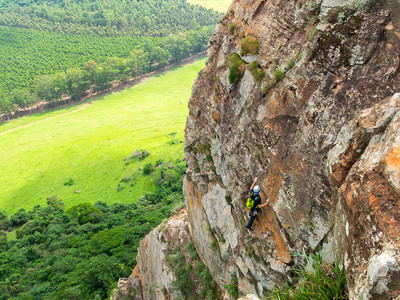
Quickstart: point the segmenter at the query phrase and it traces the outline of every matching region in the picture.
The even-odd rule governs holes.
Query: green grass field
[[[92,102],[46,112],[17,119],[0,125],[0,210],[12,213],[21,208],[29,209],[38,204],[44,204],[49,196],[56,195],[63,200],[67,207],[83,202],[104,201],[108,203],[136,201],[144,192],[152,192],[152,184],[153,176],[137,175],[135,186],[127,186],[117,192],[118,185],[123,177],[138,172],[143,173],[138,169],[148,163],[153,163],[160,159],[173,162],[184,157],[182,143],[170,143],[175,139],[179,141],[185,140],[183,132],[188,111],[187,106],[193,82],[198,72],[204,66],[205,58],[188,65],[174,68],[165,74],[155,76],[133,87],[98,98]],[[123,159],[139,148],[150,150],[150,156],[141,161],[134,161],[128,165]],[[71,179],[74,185],[63,185]],[[3,133],[15,127],[14,131]],[[82,105],[86,106],[75,112]]]
[[[217,10],[217,11],[225,13],[229,7],[232,2],[232,0],[189,0],[187,1],[191,4],[198,4],[205,7],[210,9],[211,8]]]

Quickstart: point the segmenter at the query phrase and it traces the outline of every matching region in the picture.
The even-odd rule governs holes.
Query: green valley
[[[117,202],[127,203],[135,201],[146,192],[152,192],[157,171],[152,175],[144,175],[141,168],[150,163],[154,165],[157,161],[168,162],[167,168],[183,158],[183,130],[187,113],[187,104],[194,78],[205,63],[203,58],[191,64],[173,68],[170,72],[152,77],[133,87],[117,92],[99,97],[94,101],[20,118],[0,125],[0,209],[12,214],[21,208],[30,209],[36,205],[46,203],[46,198],[55,195],[64,202],[67,207],[83,202],[103,201],[110,204]],[[133,159],[132,154],[136,149],[148,150],[151,154],[143,160]],[[135,176],[133,187],[122,179]]]
[[[76,101],[93,91],[105,90],[115,84],[152,71],[161,69],[169,64],[178,62],[206,50],[208,41],[216,24],[221,16],[220,12],[197,5],[190,4],[184,0],[147,0],[141,1],[111,0],[97,0],[86,2],[76,0],[68,1],[60,1],[52,0],[41,3],[34,1],[8,1],[0,0],[0,115],[2,120],[13,114],[19,115],[21,111],[38,104],[43,100],[52,105],[58,104],[71,100]]]

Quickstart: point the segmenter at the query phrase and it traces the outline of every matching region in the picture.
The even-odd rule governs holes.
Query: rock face
[[[138,249],[137,264],[129,278],[121,278],[118,283],[119,291],[115,292],[111,299],[114,300],[130,298],[128,299],[164,299],[177,298],[171,288],[171,284],[174,279],[173,275],[173,271],[166,260],[169,252],[176,246],[184,247],[191,240],[187,230],[188,225],[186,215],[186,211],[181,211],[180,213],[170,218],[167,222],[160,225],[154,229],[141,241]]]
[[[291,253],[308,253],[320,250],[331,260],[334,256],[345,263],[351,299],[389,299],[400,287],[400,130],[399,126],[400,90],[400,5],[399,1],[315,0],[294,1],[262,0],[233,1],[228,13],[221,19],[210,42],[206,67],[200,73],[194,84],[187,120],[185,150],[188,167],[184,190],[192,237],[200,256],[221,288],[231,282],[231,274],[237,274],[240,295],[255,294],[261,297],[275,286],[290,281],[294,260]],[[262,189],[261,197],[271,203],[258,215],[251,234],[244,229],[248,218],[245,203],[251,183],[257,175]],[[252,36],[258,41],[258,51],[245,49],[244,38]],[[230,57],[235,52],[243,60],[237,68],[241,76],[232,77],[235,65]],[[265,72],[256,74],[250,65]]]

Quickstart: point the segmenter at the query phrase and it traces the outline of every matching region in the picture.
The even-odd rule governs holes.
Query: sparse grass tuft
[[[206,266],[201,262],[192,241],[186,244],[185,248],[189,255],[192,261],[186,261],[185,256],[179,246],[176,246],[167,257],[167,262],[174,273],[175,279],[172,283],[173,289],[180,292],[184,299],[218,299],[218,291],[217,286]]]
[[[312,41],[314,37],[317,30],[316,27],[312,29],[312,30],[308,35],[308,40],[311,41]]]
[[[281,67],[277,67],[274,71],[273,73],[273,77],[272,78],[273,84],[270,85],[273,85],[279,82],[283,79],[284,75],[284,72],[282,68]]]
[[[235,30],[236,26],[235,24],[230,24],[229,28],[229,32],[232,36],[233,35]]]
[[[197,259],[198,257],[198,255],[193,243],[194,242],[191,242],[187,243],[185,247],[188,252],[191,259]]]
[[[230,56],[229,61],[230,69],[229,78],[229,82],[232,84],[236,81],[240,80],[243,76],[245,71],[246,62],[236,53],[234,53]]]
[[[313,268],[310,270],[306,270],[306,266],[303,265],[304,269],[296,269],[295,272],[298,277],[298,283],[294,286],[283,289],[276,287],[274,291],[268,295],[266,299],[271,300],[275,299],[279,300],[300,299],[305,299],[322,300],[327,299],[344,300],[348,299],[348,296],[346,288],[346,278],[344,272],[344,268],[337,263],[331,265],[323,262],[321,254],[317,253],[305,258],[308,265]]]
[[[292,69],[294,67],[296,60],[294,59],[289,59],[286,63],[287,70],[288,69]]]
[[[257,54],[259,50],[259,47],[258,42],[256,38],[252,36],[249,36],[244,38],[240,41],[241,49],[242,50],[244,54]]]
[[[250,71],[256,80],[260,82],[263,78],[265,75],[265,74],[264,70],[260,67],[256,61],[254,61],[250,63],[248,67]]]
[[[233,299],[237,299],[239,295],[238,290],[238,279],[236,275],[234,274],[232,274],[231,277],[231,283],[226,285],[224,285],[225,290],[226,289]]]

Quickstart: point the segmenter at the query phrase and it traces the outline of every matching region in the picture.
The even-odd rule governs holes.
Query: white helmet
[[[255,188],[253,189],[254,193],[258,194],[260,190],[260,187],[257,185],[253,187]]]

